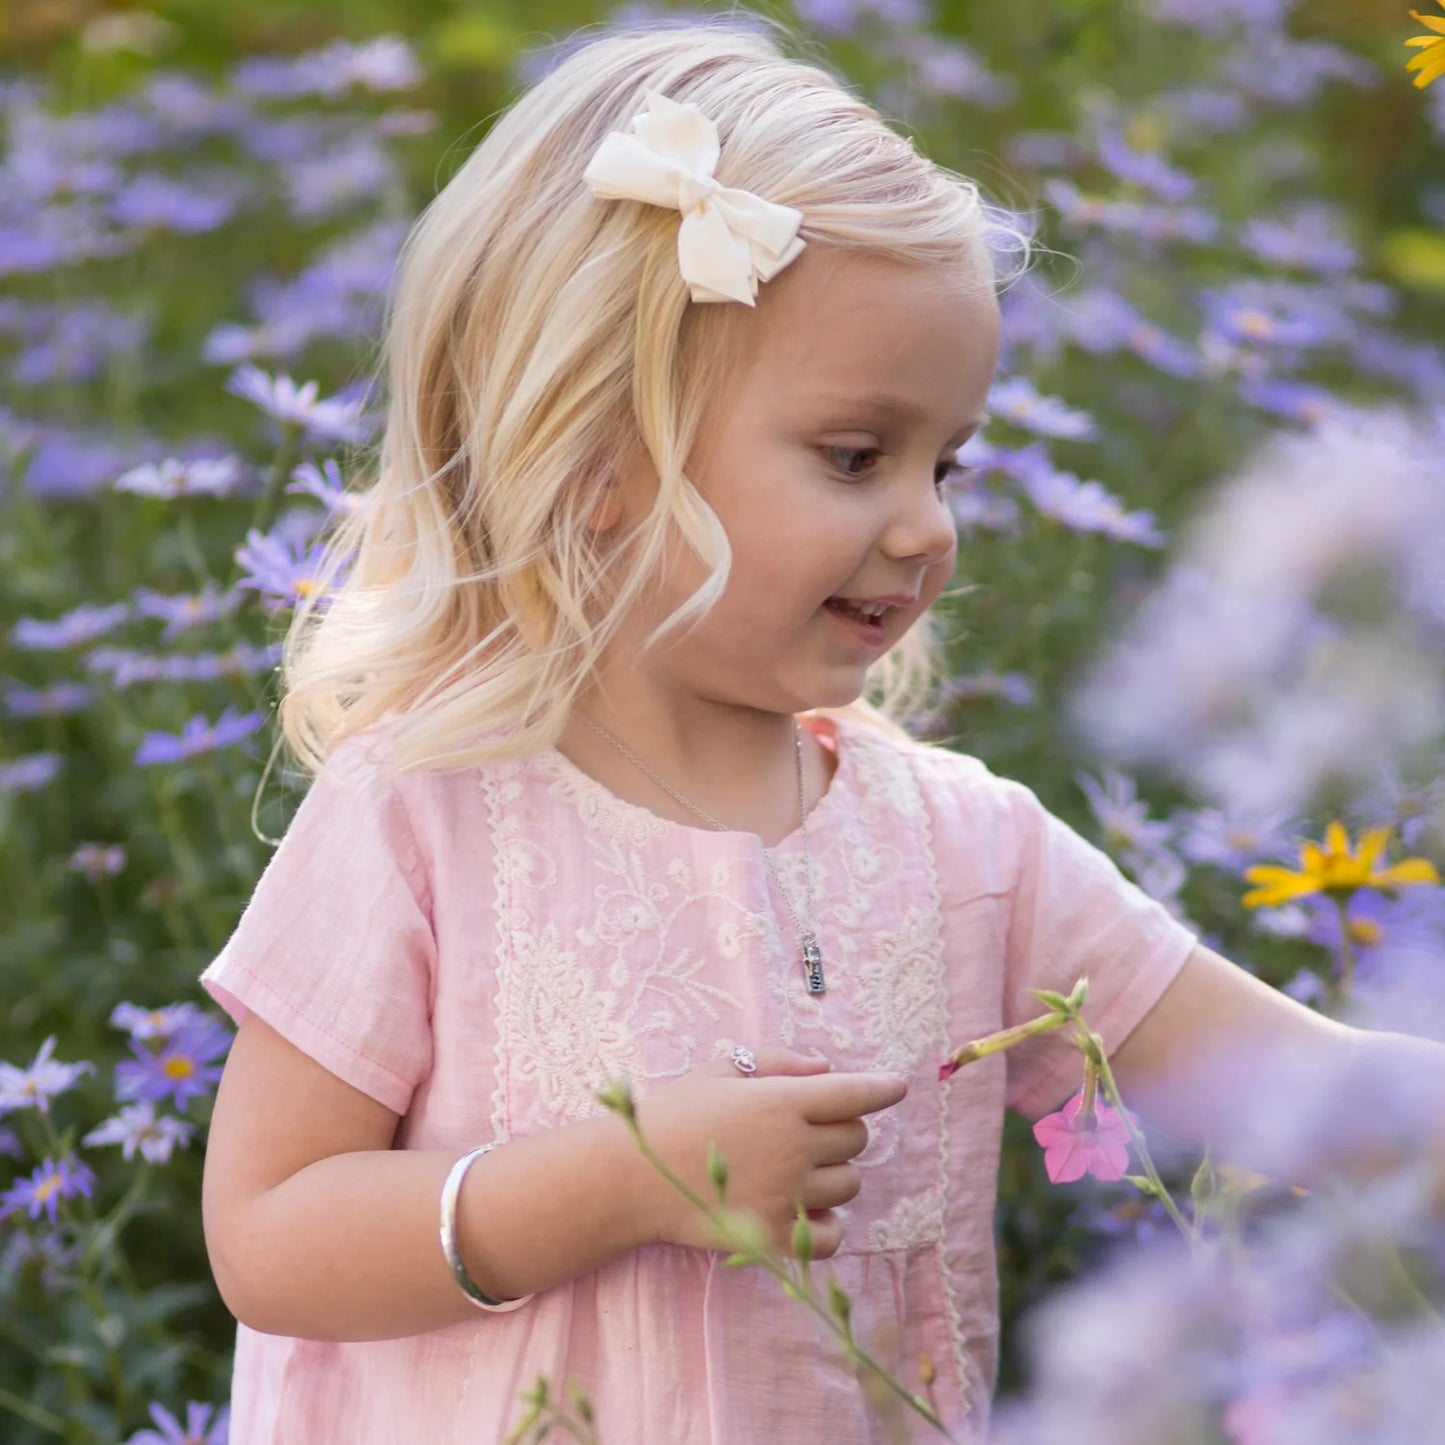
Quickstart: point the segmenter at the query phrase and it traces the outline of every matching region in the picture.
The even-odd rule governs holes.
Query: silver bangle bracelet
[[[492,1299],[481,1290],[467,1272],[458,1247],[456,1221],[458,1198],[465,1175],[472,1163],[499,1145],[499,1140],[474,1149],[457,1160],[450,1171],[442,1190],[440,1205],[440,1236],[442,1248],[453,1275],[462,1291],[475,1303],[488,1308],[494,1308],[514,1302]]]

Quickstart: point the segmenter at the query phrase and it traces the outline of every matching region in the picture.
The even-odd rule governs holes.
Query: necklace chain
[[[813,926],[812,862],[808,831],[808,811],[805,800],[802,759],[802,726],[794,717],[799,800],[806,866],[805,881],[808,904],[809,926],[803,924],[769,856],[769,850],[765,845],[762,852],[764,863],[780,892],[799,932],[808,992],[821,995],[825,990],[820,953]],[[579,706],[577,710],[590,725],[679,802],[721,831],[732,831],[724,824],[686,798],[659,776],[636,754]]]

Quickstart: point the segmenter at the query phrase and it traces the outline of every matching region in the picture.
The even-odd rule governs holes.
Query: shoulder
[[[886,731],[864,720],[851,717],[833,717],[828,720],[844,737],[844,747],[851,746],[860,757],[904,767],[913,775],[927,798],[957,802],[966,799],[976,804],[1010,804],[1017,793],[1029,794],[1027,787],[995,773],[978,757],[942,744],[924,742],[899,731]]]

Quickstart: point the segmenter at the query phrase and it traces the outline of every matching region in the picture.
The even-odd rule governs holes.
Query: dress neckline
[[[550,746],[539,751],[535,756],[557,773],[569,779],[575,790],[609,811],[641,821],[649,820],[673,832],[737,843],[762,844],[762,835],[748,830],[716,829],[700,824],[696,826],[665,817],[644,806],[621,798],[577,765],[556,747]],[[852,787],[852,759],[854,733],[834,716],[798,716],[798,721],[827,747],[831,739],[837,759],[836,767],[822,796],[814,801],[806,816],[810,832],[818,824],[827,820],[840,804],[842,792]],[[774,853],[802,846],[803,830],[801,824],[774,845],[762,845],[767,853]]]

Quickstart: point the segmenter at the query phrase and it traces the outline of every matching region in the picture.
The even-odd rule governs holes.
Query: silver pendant
[[[814,995],[821,995],[826,991],[822,967],[821,953],[814,934],[808,931],[802,938],[802,958],[807,978],[807,991]]]

